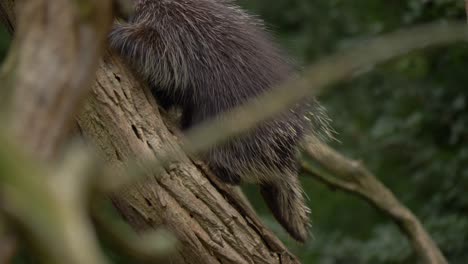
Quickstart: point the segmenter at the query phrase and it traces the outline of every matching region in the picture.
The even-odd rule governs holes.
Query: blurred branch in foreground
[[[217,263],[220,259],[226,262],[245,263],[249,261],[268,263],[297,263],[281,243],[256,221],[255,215],[246,217],[239,208],[229,197],[228,192],[219,194],[221,188],[212,182],[206,180],[206,176],[188,156],[183,155],[177,139],[164,124],[148,90],[141,87],[115,56],[108,55],[99,67],[91,98],[78,119],[82,133],[99,147],[117,169],[124,170],[127,161],[135,156],[142,157],[140,161],[159,156],[162,150],[180,154],[177,161],[171,160],[160,178],[151,168],[144,174],[154,177],[120,192],[113,200],[135,229],[142,230],[165,224],[183,242],[175,258],[176,263],[198,262],[202,263]],[[227,114],[223,120],[192,131],[188,137],[190,143],[184,147],[190,153],[202,151],[231,136],[244,131],[307,95],[314,89],[315,94],[332,84],[371,69],[374,65],[408,52],[428,46],[466,40],[466,30],[464,26],[449,23],[419,27],[375,39],[367,44],[324,60],[312,66],[303,79],[286,84],[289,89],[280,89],[239,110]],[[81,92],[75,93],[76,98],[54,96],[45,89],[29,96],[34,97],[22,116],[26,118],[17,127],[18,135],[32,143],[31,147],[49,157],[63,138],[63,129],[79,103]],[[422,260],[432,263],[446,263],[435,245],[415,238],[417,250],[421,249]],[[19,63],[27,68],[19,68],[22,77],[28,76],[30,82],[23,83],[24,87],[34,88],[33,82],[41,78],[40,70],[46,70],[35,64],[29,65],[20,59]],[[87,54],[84,60],[90,63],[81,65],[91,67],[78,71],[79,86],[65,82],[67,87],[85,87],[92,71],[95,60]],[[56,133],[46,134],[42,124],[56,120],[58,124]],[[41,96],[59,101],[52,101],[51,108],[43,108]],[[34,54],[35,50],[26,45],[26,54]],[[71,108],[54,107],[68,104],[67,100],[72,100]],[[31,124],[37,124],[36,130],[28,130]],[[398,222],[410,226],[414,221]],[[99,254],[88,254],[82,258],[96,256]],[[385,208],[374,196],[375,203]],[[39,135],[47,136],[43,142],[36,142],[43,138]],[[49,75],[47,81],[57,81]],[[25,136],[28,132],[35,136],[31,138]],[[29,75],[30,71],[35,71],[36,75]],[[162,155],[169,161],[169,155]],[[425,234],[431,240],[424,231],[415,234]],[[44,0],[36,2],[44,5]],[[370,193],[361,191],[370,197]],[[66,78],[73,78],[65,73]],[[17,100],[23,98],[16,95]],[[338,187],[340,182],[334,182]],[[332,160],[333,156],[326,156]],[[92,247],[92,243],[85,245]]]
[[[137,81],[119,59],[107,53],[98,69],[90,98],[83,110],[77,117],[80,131],[84,137],[101,149],[107,161],[112,164],[114,171],[127,172],[128,161],[139,163],[152,159],[163,149],[173,149],[180,154],[180,158],[161,173],[150,168],[144,169],[145,181],[121,189],[113,195],[114,204],[133,228],[141,232],[157,228],[163,225],[176,235],[180,242],[176,254],[170,258],[172,263],[261,263],[298,263],[298,261],[276,237],[266,228],[252,211],[238,199],[232,189],[207,180],[201,165],[188,157],[180,150],[177,139],[166,127],[148,90]],[[85,84],[88,79],[73,79],[81,75],[69,75],[69,67],[81,61],[69,61],[65,58],[54,60],[61,52],[47,52],[37,58],[50,60],[54,67],[47,67],[47,60],[42,63],[23,63],[31,72],[20,71],[21,81],[28,81],[24,87],[15,85],[13,97],[18,106],[23,95],[17,91],[27,87],[36,92],[27,94],[23,101],[26,109],[19,109],[10,120],[16,123],[17,137],[23,139],[26,146],[41,153],[37,156],[54,157],[68,129],[67,125],[80,101],[81,90],[74,85],[83,84],[80,88],[87,88]],[[36,36],[40,48],[62,48],[71,39],[60,40],[60,34],[72,33],[77,31],[50,30],[50,37],[32,25],[30,32]],[[82,54],[82,59],[94,59],[75,73],[91,73],[99,56],[91,51],[102,45],[95,43],[88,54]],[[51,13],[49,20],[66,25],[69,17]],[[36,55],[35,50],[26,48],[27,54],[18,48],[19,56]],[[66,92],[56,93],[56,84],[61,84],[60,88],[67,87],[71,93]],[[78,1],[83,9],[85,16],[89,10],[87,2]],[[41,37],[48,37],[56,39],[44,46]],[[107,176],[109,186],[116,180]],[[21,26],[16,33],[17,40],[21,35]],[[71,62],[65,65],[53,64],[63,61]],[[84,40],[101,40],[100,36]],[[69,79],[85,81],[68,83]],[[43,85],[46,81],[52,82],[50,87]],[[12,67],[12,73],[17,73],[19,69]],[[56,10],[53,8],[43,8],[39,10]],[[29,131],[31,138],[25,137]],[[84,243],[91,247],[94,243]],[[83,47],[82,52],[89,50]],[[90,32],[85,30],[77,32]]]
[[[96,2],[88,0],[66,3],[57,0],[52,3],[45,0],[36,1],[17,1],[13,11],[14,4],[9,1],[2,1],[2,7],[9,7],[1,13],[10,15],[3,18],[16,28],[12,47],[13,63],[8,60],[7,69],[1,73],[12,79],[6,89],[11,89],[9,110],[11,117],[8,121],[13,135],[38,158],[45,159],[50,159],[57,155],[57,149],[67,139],[74,116],[88,92],[112,21],[111,4],[110,0]],[[12,24],[15,20],[10,16],[17,13],[17,24]],[[44,20],[53,22],[43,24]]]
[[[0,150],[0,172],[2,184],[2,213],[8,217],[8,226],[17,228],[28,240],[37,253],[33,258],[35,262],[50,263],[107,263],[99,248],[88,219],[86,207],[87,203],[86,194],[89,188],[90,179],[95,175],[85,171],[86,167],[82,164],[89,164],[88,156],[74,152],[63,165],[63,169],[54,171],[43,167],[28,159],[18,151],[17,146],[8,141],[4,136],[0,134],[0,142],[2,146]]]
[[[367,71],[375,65],[411,51],[434,45],[438,45],[467,39],[465,25],[460,23],[444,23],[423,26],[380,37],[356,48],[323,60],[310,68],[305,78],[290,84],[287,89],[280,89],[276,92],[268,95],[251,104],[227,114],[223,121],[216,121],[197,129],[188,136],[188,147],[184,148],[190,153],[202,151],[210,146],[238,133],[245,131],[253,126],[259,121],[287,107],[288,103],[293,102],[299,97],[309,94],[311,89],[323,90],[331,84]],[[360,191],[362,196],[371,201],[379,208],[384,211],[395,220],[410,239],[414,248],[421,259],[428,263],[447,263],[442,254],[415,216],[406,208],[374,177],[370,177],[368,173],[361,173],[367,177],[362,180],[368,182],[378,192]],[[337,155],[315,156],[322,166],[330,165],[325,161],[337,162],[335,166],[345,166],[353,163],[343,158],[337,159]],[[343,188],[349,191],[354,190],[359,193],[353,186],[347,183],[331,180],[327,183]],[[326,146],[315,145],[308,145],[310,154],[317,153]],[[160,160],[163,164],[171,161],[171,153],[165,153]],[[392,212],[392,205],[398,207]],[[335,153],[330,148],[327,153]],[[374,196],[381,193],[385,199],[379,196]],[[287,90],[288,96],[283,93]],[[316,147],[318,152],[313,152]],[[311,170],[310,166],[305,168]]]
[[[438,22],[402,30],[377,37],[368,41],[358,44],[354,47],[323,59],[307,68],[301,79],[291,80],[281,85],[273,91],[227,113],[215,120],[209,121],[190,130],[184,138],[185,143],[182,147],[185,153],[194,154],[205,151],[212,146],[251,129],[259,122],[263,121],[288,108],[292,104],[308,96],[319,95],[336,83],[356,77],[368,72],[378,65],[408,53],[425,48],[462,41],[468,41],[468,29],[464,23],[456,22]],[[174,160],[178,153],[174,152],[158,153],[158,160],[151,166],[156,169]]]
[[[0,161],[0,173],[2,180],[2,211],[8,218],[8,223],[20,230],[30,243],[36,250],[35,260],[47,263],[107,263],[99,247],[87,214],[87,194],[92,173],[83,169],[81,163],[88,164],[87,155],[74,154],[72,158],[63,160],[63,170],[56,171],[44,164],[38,165],[33,160],[41,160],[48,164],[58,158],[58,147],[62,145],[73,117],[89,87],[106,35],[112,21],[111,6],[108,0],[96,2],[83,0],[77,5],[69,1],[27,0],[18,2],[16,7],[11,1],[2,1],[0,14],[11,32],[16,22],[17,26],[14,43],[7,63],[2,70],[2,80],[8,79],[8,91],[4,94],[8,103],[4,105],[3,117],[7,119],[7,128],[2,130]],[[16,21],[12,14],[19,14]]]
[[[85,12],[79,12],[73,2],[53,1],[22,1],[16,8],[18,15],[18,28],[12,52],[16,61],[12,66],[9,62],[7,69],[1,73],[12,79],[9,89],[14,89],[10,95],[14,102],[8,112],[15,139],[21,142],[24,149],[28,149],[31,155],[44,160],[50,160],[56,153],[57,146],[61,144],[70,122],[93,77],[94,68],[112,18],[109,1],[104,1],[94,4],[89,3]],[[42,261],[57,263],[106,263],[97,246],[86,212],[87,199],[83,195],[88,188],[85,183],[91,174],[80,171],[76,175],[71,167],[67,167],[62,174],[53,177],[23,164],[19,154],[3,140],[2,149],[5,153],[3,163],[3,186],[4,211],[26,234],[43,255]],[[2,1],[2,14],[9,14],[2,17],[12,31],[14,23],[13,13],[13,3]],[[72,163],[79,161],[79,155],[74,155]],[[45,18],[52,23],[41,23]]]
[[[363,74],[370,71],[377,65],[413,51],[429,47],[468,40],[468,29],[465,23],[455,22],[440,22],[414,27],[383,35],[357,45],[353,48],[348,49],[334,55],[326,57],[306,68],[302,77],[296,80],[291,80],[281,85],[269,93],[229,112],[214,121],[209,121],[189,131],[186,137],[189,143],[185,149],[189,152],[197,152],[205,150],[211,146],[250,129],[263,120],[267,119],[284,110],[296,102],[306,97],[320,94],[334,84]]]

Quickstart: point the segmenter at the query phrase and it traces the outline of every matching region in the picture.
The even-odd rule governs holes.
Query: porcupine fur
[[[142,78],[148,82],[160,104],[165,108],[176,106],[182,109],[181,126],[184,130],[243,104],[295,75],[295,67],[274,43],[266,30],[262,21],[248,14],[237,6],[230,0],[134,0],[135,13],[128,23],[116,23],[110,35],[110,45],[123,56]],[[228,142],[215,146],[203,156],[209,166],[220,179],[227,183],[237,185],[243,182],[260,184],[261,193],[275,217],[294,239],[304,242],[309,236],[309,209],[306,204],[298,176],[299,167],[297,158],[298,148],[303,138],[309,133],[315,134],[328,133],[328,121],[320,106],[313,98],[299,103],[271,119],[260,123],[257,127],[245,134],[232,138]]]

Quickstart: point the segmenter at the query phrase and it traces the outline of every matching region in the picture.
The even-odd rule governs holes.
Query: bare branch
[[[245,224],[235,212],[226,213],[230,208],[218,193],[213,191],[211,185],[204,181],[198,172],[188,165],[188,158],[181,154],[177,163],[169,159],[170,155],[165,155],[162,161],[172,162],[161,179],[155,179],[154,184],[137,185],[133,190],[124,192],[116,202],[127,216],[134,217],[129,221],[137,227],[146,228],[165,223],[191,246],[180,250],[179,262],[188,257],[216,262],[218,257],[228,262],[236,262],[247,257],[253,260],[274,261],[281,261],[282,256],[268,256],[268,249]],[[190,153],[201,151],[232,136],[247,130],[255,125],[258,121],[268,118],[304,96],[311,94],[311,86],[318,93],[328,85],[371,69],[374,65],[415,49],[419,49],[431,45],[466,40],[466,29],[458,24],[443,24],[423,27],[402,32],[386,37],[379,38],[366,45],[315,64],[309,71],[304,80],[294,81],[286,85],[295,89],[279,89],[275,92],[225,116],[226,118],[194,130],[188,135],[189,143],[185,148]],[[97,141],[109,158],[115,161],[118,167],[131,156],[138,154],[151,158],[161,149],[168,149],[167,153],[182,153],[172,135],[165,130],[155,107],[147,100],[150,96],[147,91],[143,96],[133,88],[139,87],[121,67],[113,68],[120,62],[108,61],[102,65],[94,91],[93,98],[80,118],[80,125],[87,136]],[[338,180],[334,182],[350,192],[360,190],[357,186],[342,180]],[[232,241],[239,241],[242,235],[241,241],[247,243],[245,248],[241,248]],[[402,223],[402,228],[414,224],[414,220]],[[205,249],[215,252],[216,256],[205,255]],[[179,176],[178,182],[171,178],[175,171]],[[158,215],[153,212],[155,207],[161,212],[166,215]],[[255,225],[260,235],[264,238],[261,227]],[[218,232],[212,233],[208,226],[214,226]],[[170,204],[171,212],[164,209]],[[282,249],[281,243],[274,242]]]
[[[444,264],[448,263],[440,250],[415,215],[398,200],[393,193],[382,184],[361,162],[349,160],[326,145],[317,140],[312,138],[310,142],[306,145],[306,153],[312,158],[315,163],[314,165],[304,161],[302,165],[305,171],[318,180],[333,188],[339,188],[352,194],[360,196],[389,217],[399,226],[401,230],[408,238],[412,246],[422,263],[433,264]]]
[[[431,45],[442,44],[456,41],[467,40],[465,24],[438,24],[414,28],[378,38],[365,45],[332,57],[314,65],[308,72],[310,73],[304,80],[295,81],[289,89],[280,89],[273,94],[268,95],[249,105],[226,115],[226,118],[197,129],[188,135],[188,141],[193,144],[185,148],[189,154],[202,150],[231,136],[244,131],[253,126],[262,118],[266,118],[283,109],[290,103],[306,94],[311,87],[320,90],[330,84],[366,71],[375,65],[412,50],[426,47]],[[402,222],[403,230],[409,234],[408,227],[414,225],[419,236],[419,240],[410,234],[409,239],[415,239],[413,246],[423,259],[431,259],[435,263],[444,263],[444,258],[440,251],[411,212],[406,209],[397,219]],[[341,179],[328,179],[330,183],[352,192],[360,192],[359,187]],[[174,151],[170,149],[160,160],[162,164],[174,162],[173,155],[179,156],[181,151]],[[138,139],[149,131],[141,131],[137,128],[148,127],[144,126],[137,126],[135,132]],[[374,180],[373,184],[381,189],[386,189],[380,182]],[[365,197],[369,197],[369,193],[359,193]],[[394,196],[389,200],[398,202]],[[120,102],[121,98],[117,98],[113,101]],[[158,169],[158,163],[153,168]]]

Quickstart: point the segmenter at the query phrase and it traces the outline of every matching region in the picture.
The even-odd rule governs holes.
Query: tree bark
[[[113,199],[114,203],[132,226],[141,231],[163,226],[175,233],[180,242],[178,253],[172,260],[173,263],[298,263],[297,259],[291,255],[280,241],[271,234],[250,209],[236,194],[234,190],[217,182],[215,177],[210,177],[202,164],[189,158],[181,150],[176,136],[166,127],[150,92],[137,82],[122,64],[117,57],[108,54],[99,68],[96,81],[92,88],[93,94],[78,118],[80,130],[87,139],[94,142],[103,152],[109,163],[123,169],[127,160],[137,157],[142,161],[156,157],[158,153],[168,151],[180,153],[178,161],[171,163],[160,178],[149,172],[149,178],[116,194]]]
[[[141,231],[156,228],[163,225],[175,233],[180,242],[177,252],[170,263],[299,263],[280,241],[262,224],[258,218],[236,193],[236,191],[216,181],[214,177],[208,178],[203,165],[181,153],[178,160],[161,176],[157,178],[150,170],[146,180],[120,191],[113,196],[113,201],[123,215],[134,228]],[[166,149],[178,150],[180,147],[176,136],[167,129],[149,91],[138,83],[122,63],[114,55],[107,54],[98,69],[90,97],[84,109],[77,119],[82,134],[101,149],[108,161],[118,168],[124,168],[126,161],[132,160],[136,157],[141,160],[155,159],[156,154]],[[67,112],[52,104],[50,108],[44,107],[40,102],[56,99],[57,93],[41,93],[41,89],[46,89],[46,81],[63,80],[61,88],[66,87],[71,75],[63,75],[59,72],[46,72],[50,78],[41,79],[42,67],[36,64],[27,66],[29,70],[35,77],[28,78],[31,82],[27,83],[32,90],[37,89],[37,93],[24,95],[32,100],[22,120],[29,120],[37,125],[35,130],[29,130],[30,139],[26,135],[28,122],[16,124],[16,131],[20,131],[19,137],[31,142],[32,149],[47,157],[56,152],[67,130]],[[13,29],[15,22],[13,18],[13,1],[5,0],[0,6],[4,20]],[[79,99],[71,98],[70,89],[57,94],[65,97],[58,106],[65,106],[69,103],[78,103]],[[51,44],[65,47],[69,44],[74,47],[72,43],[59,41],[61,31],[55,32],[37,32],[57,37]],[[38,121],[47,119],[58,121],[53,126],[47,129]],[[97,54],[88,53],[84,50],[76,50],[82,52],[85,59]],[[92,65],[81,65],[87,70],[93,70]],[[62,65],[59,61],[55,66],[58,71]],[[69,19],[57,16],[49,19]],[[35,112],[36,107],[42,111]]]
[[[97,145],[111,164],[123,170],[127,162],[137,156],[142,162],[148,159],[154,159],[158,153],[179,152],[178,161],[171,164],[159,178],[154,172],[148,171],[149,179],[119,192],[113,199],[117,207],[133,227],[142,231],[164,225],[174,232],[182,243],[172,262],[179,263],[276,263],[297,263],[297,261],[285,248],[260,222],[253,212],[233,190],[220,183],[204,168],[203,164],[186,156],[181,150],[175,130],[167,129],[149,91],[138,83],[115,56],[107,54],[99,68],[91,97],[78,120],[82,134]],[[309,148],[309,152],[320,164],[339,176],[348,177],[349,182],[338,180],[324,180],[325,174],[319,175],[319,179],[329,184],[360,195],[368,200],[395,220],[410,239],[417,253],[428,263],[447,263],[440,251],[414,215],[406,208],[364,168],[344,159],[331,154],[314,156],[315,148]],[[447,36],[438,34],[441,44],[459,38],[453,31]],[[212,136],[208,133],[200,133],[211,129],[197,130],[199,138]],[[312,68],[310,76],[321,72],[324,67]],[[327,83],[339,78],[333,75],[331,81],[326,79],[318,86],[323,88]],[[308,81],[303,81],[303,93],[312,86]],[[60,137],[45,137],[51,142],[60,142]],[[422,45],[413,46],[409,45],[409,49],[427,45],[426,34]],[[336,61],[326,61],[336,72]],[[52,129],[60,132],[66,122]],[[391,53],[382,57],[381,60],[386,60],[395,55]],[[56,108],[51,108],[47,114],[55,114]],[[0,14],[13,14],[9,10],[5,9]],[[1,7],[12,6],[5,3],[12,1],[3,1]],[[374,57],[359,56],[372,61]],[[7,25],[14,25],[13,21],[7,20]],[[247,128],[241,126],[238,130]],[[48,134],[33,134],[48,136]]]

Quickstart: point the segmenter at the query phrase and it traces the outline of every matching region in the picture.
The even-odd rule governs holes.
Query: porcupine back
[[[110,36],[110,45],[122,54],[133,67],[149,84],[162,106],[167,107],[174,105],[182,107],[182,128],[186,129],[242,104],[269,90],[294,74],[294,67],[276,46],[266,31],[261,21],[247,14],[228,0],[136,0],[136,13],[129,23],[116,24]],[[319,105],[313,100],[297,104],[290,109],[260,124],[248,133],[232,138],[227,142],[214,147],[204,157],[206,161],[220,179],[231,184],[238,184],[242,181],[260,184],[263,197],[277,219],[294,238],[303,242],[308,238],[309,220],[309,210],[306,205],[298,177],[297,148],[313,120],[317,125],[316,131],[327,127],[319,110]]]

